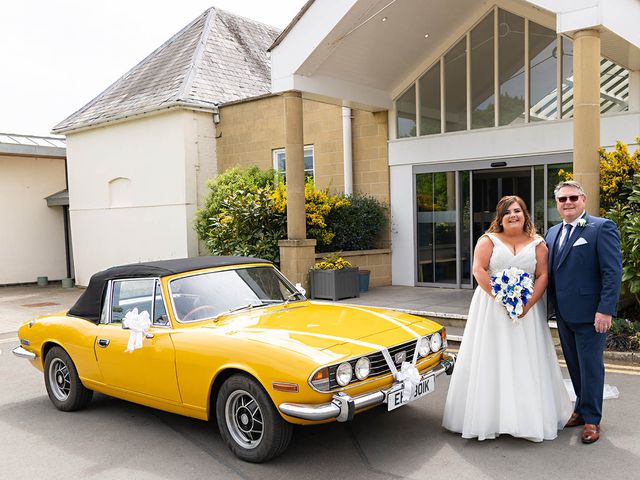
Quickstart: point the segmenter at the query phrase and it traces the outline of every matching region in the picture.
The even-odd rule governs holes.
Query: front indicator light
[[[441,333],[434,333],[431,337],[430,343],[430,347],[433,352],[437,352],[442,346],[442,338],[440,334]]]
[[[273,390],[285,392],[292,393],[298,392],[299,390],[298,384],[293,383],[281,382],[273,382],[272,385]]]
[[[344,387],[349,384],[352,378],[353,374],[353,370],[349,362],[344,362],[339,365],[336,371],[336,380],[339,385]]]
[[[369,358],[365,357],[361,357],[356,363],[355,368],[355,374],[358,380],[363,380],[369,376],[370,372],[370,362]]]
[[[310,381],[314,388],[320,391],[329,391],[330,387],[329,376],[329,369],[326,367],[317,371],[313,376]]]

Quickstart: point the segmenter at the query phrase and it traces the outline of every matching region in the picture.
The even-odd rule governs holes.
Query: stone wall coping
[[[285,239],[283,240],[279,240],[278,243],[279,247],[315,247],[316,243],[316,239]]]
[[[320,259],[326,256],[336,254],[342,257],[347,257],[362,256],[371,255],[390,254],[392,249],[386,248],[382,249],[361,250],[353,251],[344,251],[328,252],[316,253],[315,255],[316,259]]]

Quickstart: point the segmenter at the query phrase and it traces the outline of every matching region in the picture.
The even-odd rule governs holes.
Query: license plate
[[[433,392],[435,389],[435,375],[431,373],[422,376],[414,391],[412,396],[407,399],[403,393],[404,389],[404,384],[402,383],[393,386],[388,393],[387,400],[388,412]]]

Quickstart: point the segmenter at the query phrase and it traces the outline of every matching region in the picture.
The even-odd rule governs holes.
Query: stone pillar
[[[288,239],[279,241],[280,253],[280,267],[285,276],[294,283],[301,283],[309,292],[308,277],[308,271],[315,261],[315,240],[306,239],[306,218],[304,189],[305,185],[304,160],[302,98],[300,92],[293,91],[283,93],[284,109],[286,179],[287,205],[287,231]]]
[[[301,283],[307,292],[307,296],[310,297],[309,274],[309,270],[315,262],[315,252],[316,240],[312,239],[294,240],[288,239],[279,241],[280,259],[280,268],[283,274],[294,284]]]
[[[303,126],[302,101],[300,92],[287,92],[283,94],[284,104],[286,175],[287,209],[287,229],[288,239],[306,239],[306,219],[304,189],[305,185],[304,161]]]
[[[599,215],[599,157],[598,150],[600,146],[600,33],[596,30],[590,29],[576,32],[574,37],[573,54],[574,92],[573,150],[574,179],[582,184],[587,195],[586,209],[590,214]]]

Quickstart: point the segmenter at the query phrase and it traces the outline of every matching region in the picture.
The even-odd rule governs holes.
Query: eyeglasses
[[[569,196],[565,196],[557,197],[557,201],[561,203],[565,203],[568,199],[569,200],[572,202],[577,202],[580,197],[580,195],[573,195]]]

